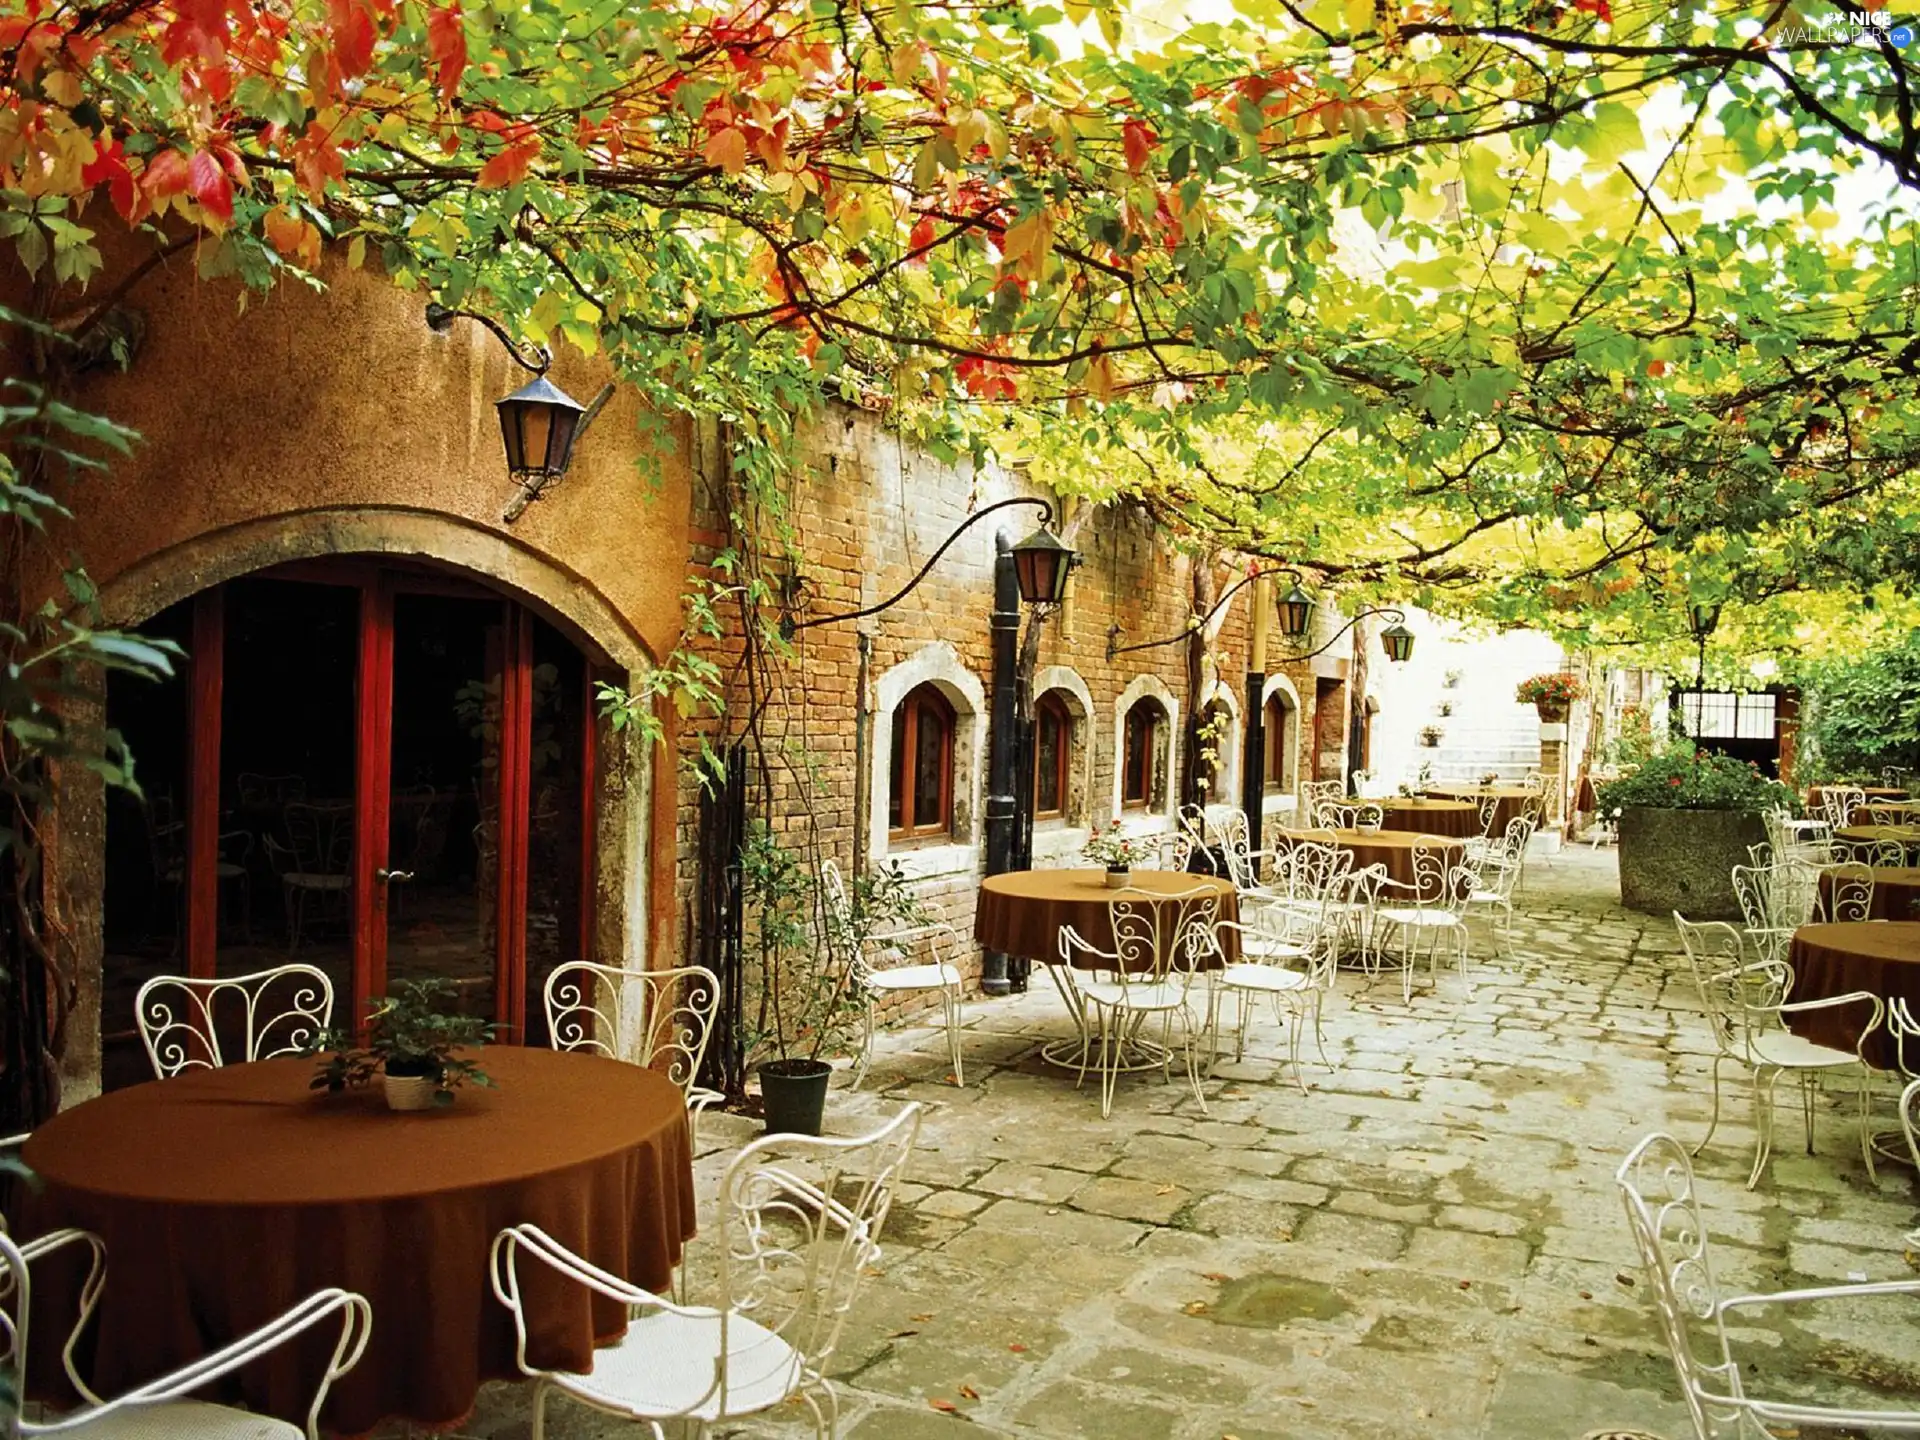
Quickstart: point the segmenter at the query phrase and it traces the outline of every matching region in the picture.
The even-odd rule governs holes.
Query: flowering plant
[[[1625,807],[1740,811],[1759,813],[1779,806],[1796,813],[1798,807],[1789,788],[1762,775],[1754,764],[1710,751],[1675,746],[1654,757],[1630,775],[1596,785],[1596,802],[1602,814],[1612,814]]]
[[[1128,869],[1147,857],[1147,846],[1141,841],[1123,834],[1117,823],[1102,831],[1097,825],[1093,826],[1083,850],[1085,857],[1101,864],[1110,869]]]
[[[1532,676],[1520,683],[1515,692],[1516,701],[1520,703],[1567,706],[1584,695],[1584,689],[1577,676],[1569,672],[1552,672]]]

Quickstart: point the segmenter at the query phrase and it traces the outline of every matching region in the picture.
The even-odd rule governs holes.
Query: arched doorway
[[[168,686],[110,679],[107,715],[136,753],[145,798],[109,797],[105,840],[101,1082],[108,1088],[146,1077],[132,1016],[133,992],[150,973],[239,974],[296,959],[320,966],[334,982],[337,1023],[349,1023],[396,980],[433,977],[452,982],[461,1008],[495,1019],[506,1041],[542,1040],[539,990],[553,964],[593,955],[601,749],[593,686],[610,673],[606,656],[585,636],[508,586],[450,566],[388,556],[332,556],[278,564],[220,581],[162,610],[144,628],[176,639],[190,658]]]

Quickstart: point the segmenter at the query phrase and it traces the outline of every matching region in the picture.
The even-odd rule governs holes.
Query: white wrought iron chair
[[[719,1002],[719,978],[709,969],[696,965],[646,971],[576,960],[556,967],[547,977],[544,996],[550,1042],[556,1050],[593,1052],[662,1071],[683,1093],[693,1139],[697,1146],[699,1118],[706,1109],[725,1102],[724,1094],[697,1084]]]
[[[1512,949],[1513,895],[1520,878],[1522,866],[1518,856],[1488,855],[1478,864],[1465,867],[1471,877],[1471,886],[1466,898],[1466,909],[1469,916],[1475,908],[1500,911],[1496,932],[1499,940],[1510,954]]]
[[[14,1241],[20,1256],[29,1267],[37,1260],[73,1246],[86,1248],[88,1271],[79,1293],[76,1317],[61,1352],[63,1370],[76,1393],[89,1405],[103,1403],[90,1387],[75,1361],[75,1350],[98,1305],[106,1277],[107,1260],[104,1241],[97,1235],[81,1229],[68,1228],[52,1231],[28,1241]],[[26,1313],[16,1292],[16,1273],[12,1268],[0,1266],[0,1309],[10,1309],[16,1314]],[[18,1344],[15,1360],[24,1376],[24,1342]],[[11,1235],[4,1219],[0,1217],[0,1235]],[[0,1336],[4,1335],[4,1318],[0,1318]]]
[[[1920,1171],[1920,1079],[1913,1079],[1905,1088],[1899,1101],[1899,1111],[1902,1128],[1906,1141],[1909,1155],[1916,1169]],[[1920,1228],[1907,1233],[1903,1240],[1910,1247],[1920,1247]]]
[[[1790,1306],[1825,1300],[1855,1301],[1880,1296],[1920,1295],[1920,1280],[1874,1282],[1725,1297],[1720,1296],[1687,1152],[1672,1136],[1656,1132],[1632,1149],[1617,1173],[1628,1219],[1649,1283],[1650,1296],[1698,1440],[1765,1440],[1800,1434],[1805,1427],[1856,1433],[1920,1433],[1920,1411],[1864,1410],[1815,1405],[1801,1400],[1765,1398],[1747,1393],[1746,1380],[1756,1367],[1744,1365],[1733,1352],[1727,1328],[1730,1314],[1738,1326],[1746,1318],[1738,1312],[1765,1306]]]
[[[1310,1016],[1322,1065],[1332,1068],[1325,1051],[1321,1019],[1322,999],[1334,989],[1340,935],[1339,895],[1359,878],[1344,873],[1323,899],[1318,913],[1301,926],[1280,907],[1266,907],[1246,923],[1220,921],[1215,931],[1232,930],[1239,936],[1241,959],[1215,973],[1210,984],[1207,1029],[1209,1075],[1217,1058],[1221,1002],[1230,994],[1238,1005],[1234,1061],[1244,1060],[1246,1034],[1251,1011],[1262,997],[1272,1001],[1278,1022],[1283,1006],[1290,1016],[1288,1060],[1303,1095],[1308,1090],[1300,1060],[1301,1035]]]
[[[871,1066],[878,1005],[885,996],[902,993],[936,991],[940,996],[955,1086],[964,1087],[962,1043],[964,974],[955,961],[963,944],[956,929],[942,922],[906,928],[867,937],[871,949],[848,942],[845,962],[851,966],[855,983],[860,984],[865,1002],[862,1047],[849,1085],[857,1090]],[[834,860],[821,861],[822,900],[828,929],[840,937],[850,936],[853,911],[844,883]],[[916,963],[905,963],[917,952],[931,957]]]
[[[371,1309],[364,1297],[338,1288],[315,1292],[268,1323],[203,1358],[111,1400],[101,1401],[79,1385],[85,1406],[50,1420],[15,1419],[8,1433],[24,1437],[47,1435],[90,1437],[97,1440],[157,1440],[161,1437],[205,1440],[320,1440],[319,1416],[332,1384],[350,1371],[361,1358],[371,1332]],[[187,1397],[212,1382],[239,1369],[337,1316],[341,1330],[317,1386],[304,1429],[285,1421]],[[30,1260],[38,1253],[0,1233],[0,1283],[17,1296],[10,1308],[0,1311],[0,1360],[17,1396],[24,1393],[31,1294]],[[99,1295],[98,1269],[82,1295],[82,1325]]]
[[[1345,798],[1345,787],[1340,781],[1309,781],[1301,784],[1300,789],[1301,802],[1300,809],[1309,827],[1321,827],[1320,810],[1322,805],[1328,803],[1339,803]]]
[[[1444,939],[1450,948],[1469,999],[1473,991],[1468,969],[1469,933],[1465,921],[1467,899],[1473,889],[1473,872],[1463,865],[1449,865],[1447,851],[1441,847],[1415,846],[1411,851],[1414,880],[1405,883],[1386,877],[1377,881],[1379,901],[1373,912],[1374,934],[1369,963],[1370,974],[1378,974],[1389,940],[1397,935],[1400,942],[1403,1003],[1410,1003],[1413,967],[1422,944],[1425,948],[1431,973],[1437,974],[1439,948]]]
[[[239,1063],[301,1054],[330,1024],[334,1000],[332,984],[325,972],[307,964],[289,964],[245,975],[209,979],[161,975],[144,982],[135,997],[135,1020],[157,1078],[167,1079],[189,1068],[218,1068],[227,1063],[217,1021],[236,1012],[241,1022]],[[235,1004],[222,1005],[222,997],[231,997]]]
[[[1861,991],[1812,1001],[1788,1002],[1792,973],[1783,961],[1750,958],[1742,932],[1726,922],[1690,922],[1676,911],[1674,918],[1717,1049],[1712,1069],[1713,1099],[1709,1126],[1694,1155],[1710,1141],[1720,1117],[1720,1068],[1729,1060],[1750,1070],[1757,1144],[1747,1189],[1754,1189],[1772,1149],[1773,1087],[1784,1072],[1800,1078],[1808,1154],[1813,1153],[1813,1081],[1817,1075],[1855,1071],[1861,1122],[1861,1149],[1869,1175],[1874,1174],[1869,1116],[1869,1070],[1859,1050],[1867,1034],[1881,1024],[1885,1008],[1879,997]],[[1851,1052],[1827,1047],[1793,1034],[1784,1027],[1787,1014],[1845,1005],[1866,1005],[1870,1016]]]
[[[1831,858],[1832,827],[1825,818],[1795,818],[1783,807],[1777,806],[1764,813],[1763,820],[1774,853],[1783,858],[1792,857],[1823,864]]]
[[[544,1440],[546,1401],[555,1389],[598,1411],[642,1422],[655,1440],[664,1440],[663,1421],[686,1421],[701,1438],[714,1426],[773,1409],[795,1396],[812,1412],[816,1436],[837,1436],[838,1400],[824,1373],[862,1282],[881,1258],[879,1239],[897,1185],[917,1140],[922,1107],[910,1103],[873,1134],[851,1139],[771,1135],[742,1147],[721,1181],[716,1228],[720,1263],[714,1306],[678,1305],[594,1266],[531,1224],[504,1229],[494,1241],[490,1262],[493,1291],[514,1318],[519,1370],[535,1380],[531,1440]],[[529,1319],[522,1297],[523,1269],[530,1262],[631,1308],[624,1336],[596,1351],[588,1374],[537,1369],[528,1359]]]
[[[1218,942],[1215,932],[1219,891],[1198,887],[1171,895],[1128,888],[1117,891],[1107,905],[1114,948],[1107,952],[1087,942],[1071,925],[1060,928],[1058,942],[1064,972],[1071,977],[1077,999],[1088,1022],[1077,1085],[1084,1085],[1090,1059],[1099,1065],[1102,1118],[1110,1117],[1117,1077],[1146,1022],[1157,1017],[1163,1024],[1163,1075],[1171,1082],[1174,1021],[1180,1024],[1189,1082],[1202,1113],[1207,1113],[1198,1049],[1202,1029],[1188,1006],[1194,971],[1217,962]],[[1101,964],[1077,969],[1075,954],[1094,956]]]

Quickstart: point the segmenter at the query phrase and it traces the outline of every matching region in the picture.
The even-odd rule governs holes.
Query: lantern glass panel
[[[1415,635],[1403,625],[1396,624],[1382,633],[1382,644],[1388,659],[1396,663],[1410,661]]]
[[[1310,632],[1315,601],[1296,584],[1279,602],[1278,607],[1280,628],[1287,639],[1298,640],[1305,638]]]

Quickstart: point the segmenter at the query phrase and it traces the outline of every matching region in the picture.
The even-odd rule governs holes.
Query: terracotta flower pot
[[[1567,704],[1545,700],[1536,700],[1535,705],[1538,717],[1542,723],[1563,723],[1567,720],[1570,708]]]

